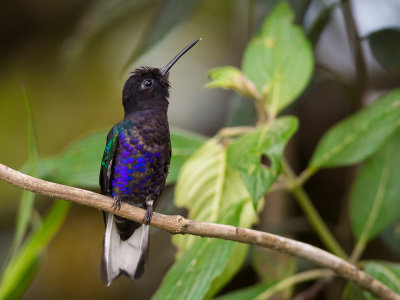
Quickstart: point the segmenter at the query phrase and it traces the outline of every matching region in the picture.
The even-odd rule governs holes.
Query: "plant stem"
[[[269,288],[264,292],[255,298],[257,300],[261,300],[268,299],[276,293],[284,290],[294,285],[299,283],[314,280],[323,277],[331,276],[334,274],[330,270],[326,269],[317,269],[313,270],[307,271],[293,275],[285,279],[280,282]]]
[[[293,171],[290,166],[284,158],[282,162],[283,171],[286,176],[288,180],[290,190],[297,200],[300,206],[304,212],[312,226],[324,244],[331,252],[340,257],[346,259],[349,257],[347,255],[333,236],[320,216],[313,205],[310,199],[306,193],[301,185],[297,185],[295,175]]]
[[[318,171],[318,169],[308,167],[310,168],[305,169],[299,176],[297,176],[295,184],[298,186],[302,186],[308,179]]]
[[[263,125],[267,123],[266,112],[265,114],[264,104],[263,102],[257,99],[253,99],[253,103],[254,103],[257,114],[257,125]]]

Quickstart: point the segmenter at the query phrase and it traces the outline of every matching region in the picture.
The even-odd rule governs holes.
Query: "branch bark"
[[[190,234],[205,237],[211,237],[251,244],[303,258],[320,266],[328,268],[335,272],[338,275],[357,284],[375,296],[381,299],[393,299],[400,300],[400,296],[383,284],[351,264],[330,253],[316,247],[301,242],[260,231],[226,225],[212,223],[202,222],[186,219],[179,215],[169,216],[157,213],[154,213],[152,218],[151,225],[158,228],[174,234]],[[112,213],[137,222],[142,222],[145,214],[145,210],[123,203],[119,211],[113,211],[112,207],[113,201],[111,198],[89,191],[50,182],[27,175],[0,164],[0,179],[20,188],[36,193],[56,198],[59,198],[85,205]]]

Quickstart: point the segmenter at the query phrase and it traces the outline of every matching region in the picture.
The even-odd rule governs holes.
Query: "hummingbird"
[[[123,202],[147,210],[143,219],[143,224],[122,218],[111,213],[104,212],[105,231],[101,264],[101,277],[104,284],[108,286],[123,273],[133,280],[141,277],[148,261],[149,251],[149,224],[152,218],[153,211],[164,189],[169,170],[171,154],[171,147],[169,127],[167,113],[169,102],[169,71],[176,62],[201,39],[196,39],[182,50],[164,68],[148,67],[141,67],[136,69],[124,84],[122,99],[124,110],[123,120],[114,125],[108,133],[100,170],[99,181],[102,194],[114,199],[113,210],[119,210]]]

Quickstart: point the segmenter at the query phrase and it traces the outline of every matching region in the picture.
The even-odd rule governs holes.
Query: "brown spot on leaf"
[[[272,163],[271,159],[265,154],[263,154],[260,156],[260,160],[261,166],[267,169],[271,167],[272,165]]]

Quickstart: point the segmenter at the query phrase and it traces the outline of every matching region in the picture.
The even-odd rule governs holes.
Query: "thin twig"
[[[305,290],[296,295],[293,299],[294,300],[303,300],[316,299],[316,298],[321,292],[334,278],[333,276],[328,276],[326,277],[322,277],[311,286]]]
[[[303,186],[306,181],[315,174],[318,170],[319,169],[309,167],[302,171],[299,176],[298,175],[295,181],[295,185],[298,186]]]
[[[190,234],[205,237],[211,237],[251,244],[303,258],[317,265],[330,269],[340,276],[354,282],[375,296],[381,299],[391,299],[400,300],[400,296],[392,290],[377,280],[373,278],[353,265],[334,255],[316,247],[300,242],[268,233],[255,230],[219,224],[195,221],[183,218],[182,216],[169,216],[157,213],[154,213],[151,221],[151,225],[174,234]],[[32,177],[12,169],[4,165],[0,164],[0,179],[21,188],[37,193],[56,198],[60,198],[109,212],[137,222],[142,222],[145,215],[145,210],[123,203],[119,211],[114,211],[112,207],[113,200],[109,197],[85,190],[54,183]]]
[[[319,278],[328,276],[332,276],[333,273],[329,270],[325,269],[317,269],[315,270],[311,270],[296,274],[293,275],[283,280],[272,287],[260,295],[256,297],[256,300],[264,300],[268,299],[275,294],[280,291],[286,290],[286,289],[299,283],[314,280]]]
[[[227,137],[233,136],[237,136],[243,134],[248,133],[254,130],[256,128],[252,126],[236,126],[234,127],[225,127],[221,129],[218,133],[218,136]]]

